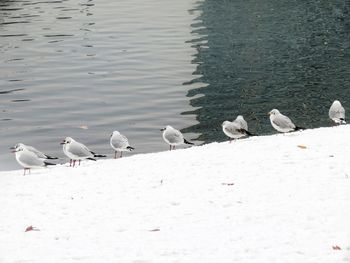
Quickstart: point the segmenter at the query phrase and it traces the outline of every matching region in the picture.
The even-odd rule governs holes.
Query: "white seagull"
[[[248,131],[248,126],[246,122],[242,116],[240,115],[232,122],[228,121],[224,121],[222,124],[222,128],[225,135],[229,137],[231,143],[232,139],[237,139],[243,137],[247,135],[253,136],[253,134]]]
[[[123,151],[130,151],[134,150],[134,148],[130,146],[127,138],[118,131],[114,131],[111,136],[110,139],[110,144],[113,149],[114,149],[115,153],[114,159],[115,158],[116,160],[117,156],[117,153],[119,150],[121,159]]]
[[[163,138],[165,142],[169,144],[170,148],[170,150],[175,149],[175,145],[176,146],[184,144],[188,144],[193,145],[194,143],[188,141],[184,138],[182,133],[178,130],[169,125],[168,125],[164,128],[160,130],[163,131]]]
[[[95,154],[95,153],[90,150],[84,145],[83,144],[76,141],[72,138],[70,137],[66,137],[61,143],[63,146],[63,150],[64,154],[70,158],[70,165],[71,167],[73,161],[73,167],[75,166],[75,162],[78,160],[80,166],[80,161],[86,159],[95,161],[97,160],[93,158],[96,157],[106,157],[106,155]]]
[[[12,152],[14,152],[16,157],[17,162],[24,168],[24,174],[22,175],[25,175],[27,170],[28,170],[30,174],[30,168],[38,168],[45,167],[49,165],[55,165],[55,164],[47,162],[43,159],[38,157],[35,153],[20,145],[17,145],[15,149],[14,148]]]
[[[19,143],[17,144],[13,147],[9,148],[12,149],[16,149],[18,147],[22,147],[35,154],[36,154],[37,157],[43,159],[58,159],[57,157],[53,157],[43,153],[44,152],[42,152],[31,146],[23,144],[24,143]]]
[[[234,122],[240,123],[241,127],[247,131],[248,131],[248,125],[246,121],[245,120],[242,115],[238,115],[236,119],[235,118]]]
[[[338,100],[335,100],[332,104],[329,110],[329,118],[337,124],[344,124],[346,123],[345,118],[345,110],[341,104]]]
[[[278,131],[284,133],[297,130],[304,129],[295,125],[288,117],[280,113],[277,109],[274,109],[269,112],[271,125]]]

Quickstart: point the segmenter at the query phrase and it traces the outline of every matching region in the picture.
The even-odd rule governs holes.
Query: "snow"
[[[287,134],[253,137],[232,142],[215,143],[167,152],[137,155],[116,159],[83,162],[80,167],[72,168],[64,165],[51,168],[35,170],[29,175],[23,176],[21,170],[0,173],[1,192],[0,235],[0,262],[131,262],[135,263],[158,262],[245,262],[267,263],[280,262],[286,263],[304,262],[350,262],[350,139],[350,125],[316,129]],[[32,226],[38,230],[25,232],[28,226]]]

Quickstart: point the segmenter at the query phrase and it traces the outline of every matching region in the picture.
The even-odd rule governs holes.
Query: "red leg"
[[[116,159],[117,155],[117,151],[115,151],[114,159]]]
[[[172,146],[170,144],[170,152],[172,150]]]
[[[72,164],[72,159],[70,159],[70,165],[69,165],[71,168]]]
[[[73,167],[75,167],[75,164],[76,160],[73,160]]]

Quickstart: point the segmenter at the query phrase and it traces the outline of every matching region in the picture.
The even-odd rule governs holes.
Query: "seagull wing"
[[[45,165],[42,159],[38,158],[36,154],[28,150],[24,150],[20,155],[18,159],[22,163],[26,166],[31,167],[38,167],[45,166]]]
[[[111,144],[115,147],[113,148],[120,149],[124,149],[129,146],[129,144],[128,140],[124,135],[120,134],[119,135],[113,136],[111,140]]]
[[[170,142],[168,143],[180,143],[184,142],[184,140],[183,136],[181,132],[175,129],[169,131],[167,131],[165,135],[166,139]]]
[[[286,128],[295,129],[296,126],[294,124],[287,116],[280,114],[278,115],[276,115],[274,119],[272,121],[273,123],[283,129],[288,129]]]
[[[72,142],[69,146],[69,147],[68,151],[74,155],[78,157],[85,158],[89,157],[93,157],[93,155],[89,149],[84,145],[78,142]]]

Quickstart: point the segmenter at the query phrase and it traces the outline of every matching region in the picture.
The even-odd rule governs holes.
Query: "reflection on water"
[[[191,38],[191,24],[196,16],[196,11],[189,13],[195,4],[194,0],[165,1],[151,0],[120,0],[116,1],[100,0],[64,0],[60,1],[0,1],[0,121],[0,170],[20,168],[7,148],[19,142],[34,146],[55,156],[64,157],[59,141],[67,135],[83,142],[97,152],[112,154],[109,144],[109,136],[113,130],[118,130],[126,135],[138,153],[168,150],[167,146],[162,140],[159,129],[169,124],[180,129],[196,123],[193,115],[181,115],[181,111],[190,111],[189,100],[186,96],[187,90],[197,86],[183,86],[182,83],[192,79],[196,65],[191,63],[192,56],[197,52],[187,41]],[[189,138],[197,136],[188,134]]]
[[[199,7],[202,11],[200,17],[192,25],[195,38],[191,43],[198,52],[192,63],[199,64],[194,75],[199,77],[188,84],[198,83],[200,87],[189,90],[188,95],[191,99],[191,105],[196,109],[183,114],[195,114],[199,123],[183,130],[188,132],[201,133],[199,139],[206,142],[224,140],[225,138],[219,125],[225,120],[232,120],[239,114],[245,115],[252,131],[262,134],[273,133],[266,113],[275,107],[290,117],[300,126],[309,127],[329,126],[328,117],[328,110],[333,100],[337,98],[342,101],[346,108],[350,110],[350,68],[349,38],[350,28],[350,8],[349,1],[277,1],[273,0],[263,1],[234,1],[222,0],[214,1],[206,0]]]

